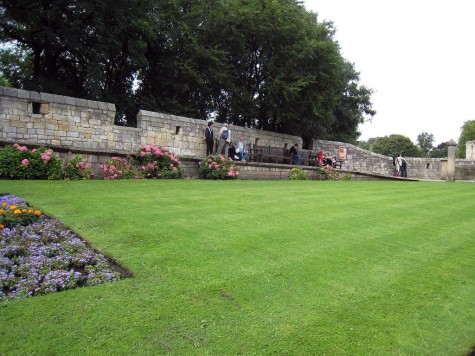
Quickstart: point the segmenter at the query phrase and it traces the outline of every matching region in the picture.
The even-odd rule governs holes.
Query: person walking
[[[211,155],[213,154],[214,138],[214,133],[212,127],[213,123],[214,122],[210,121],[208,122],[208,126],[205,131],[206,149],[206,156]]]
[[[222,127],[219,132],[219,141],[218,148],[216,154],[223,154],[223,150],[226,156],[227,156],[229,145],[231,141],[231,131],[228,127],[228,123],[224,123]]]

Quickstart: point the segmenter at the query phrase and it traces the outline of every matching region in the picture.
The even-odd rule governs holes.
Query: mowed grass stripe
[[[59,218],[101,249],[127,265],[138,277],[111,284],[9,303],[0,310],[6,321],[2,328],[3,343],[0,352],[25,352],[73,354],[80,352],[106,354],[112,350],[118,354],[344,354],[465,354],[475,342],[475,315],[474,224],[471,214],[475,204],[473,185],[419,182],[214,181],[18,182],[4,181],[0,190],[18,195]]]

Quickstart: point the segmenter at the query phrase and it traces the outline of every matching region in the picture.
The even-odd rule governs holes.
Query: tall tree
[[[87,0],[57,0],[53,1],[31,0],[19,0],[11,1],[1,0],[0,5],[0,37],[3,42],[12,42],[30,54],[32,65],[31,77],[25,77],[22,83],[22,88],[115,102],[119,112],[124,111],[125,107],[132,97],[132,83],[139,64],[144,62],[143,51],[146,42],[141,38],[148,36],[147,32],[151,1],[145,0],[132,2],[128,0],[106,0],[98,2]]]
[[[456,150],[456,154],[457,158],[465,158],[466,156],[466,142],[469,141],[475,140],[475,120],[470,120],[472,121],[465,121],[461,129],[461,133]]]
[[[129,125],[134,123],[134,114],[138,107],[202,119],[214,116],[219,121],[302,136],[307,144],[313,138],[329,138],[353,141],[359,136],[357,128],[366,115],[373,115],[370,98],[371,90],[359,85],[359,74],[342,56],[337,42],[333,41],[334,31],[331,23],[319,23],[317,14],[306,11],[299,0],[137,0],[52,0],[20,0],[14,1],[0,0],[0,40],[13,41],[27,53],[32,65],[32,74],[19,79],[23,88],[115,102],[121,120]]]
[[[420,157],[420,151],[416,145],[406,136],[395,134],[387,136],[375,138],[374,142],[372,146],[372,151],[376,153],[382,154],[388,156],[395,157],[402,153],[403,156],[414,157]]]
[[[426,132],[421,132],[417,137],[418,146],[420,149],[423,155],[427,156],[429,152],[433,147],[434,137],[434,135]]]

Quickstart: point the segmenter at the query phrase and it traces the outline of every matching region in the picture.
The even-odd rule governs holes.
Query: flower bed
[[[120,279],[121,275],[113,265],[104,255],[96,252],[62,223],[40,214],[34,222],[22,221],[0,229],[0,300],[24,298],[86,286],[91,286]],[[9,211],[11,206],[27,206],[26,202],[18,197],[7,195],[0,197],[0,204]]]

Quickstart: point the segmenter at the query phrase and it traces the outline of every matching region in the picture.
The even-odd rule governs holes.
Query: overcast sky
[[[304,0],[305,9],[319,13],[319,21],[328,20],[333,22],[337,30],[335,38],[339,43],[343,57],[355,65],[355,69],[360,73],[360,83],[374,90],[372,97],[373,107],[377,112],[372,121],[360,126],[361,140],[393,134],[402,134],[416,143],[418,134],[425,132],[433,134],[435,139],[434,145],[453,139],[458,142],[463,122],[475,119],[475,0]]]

